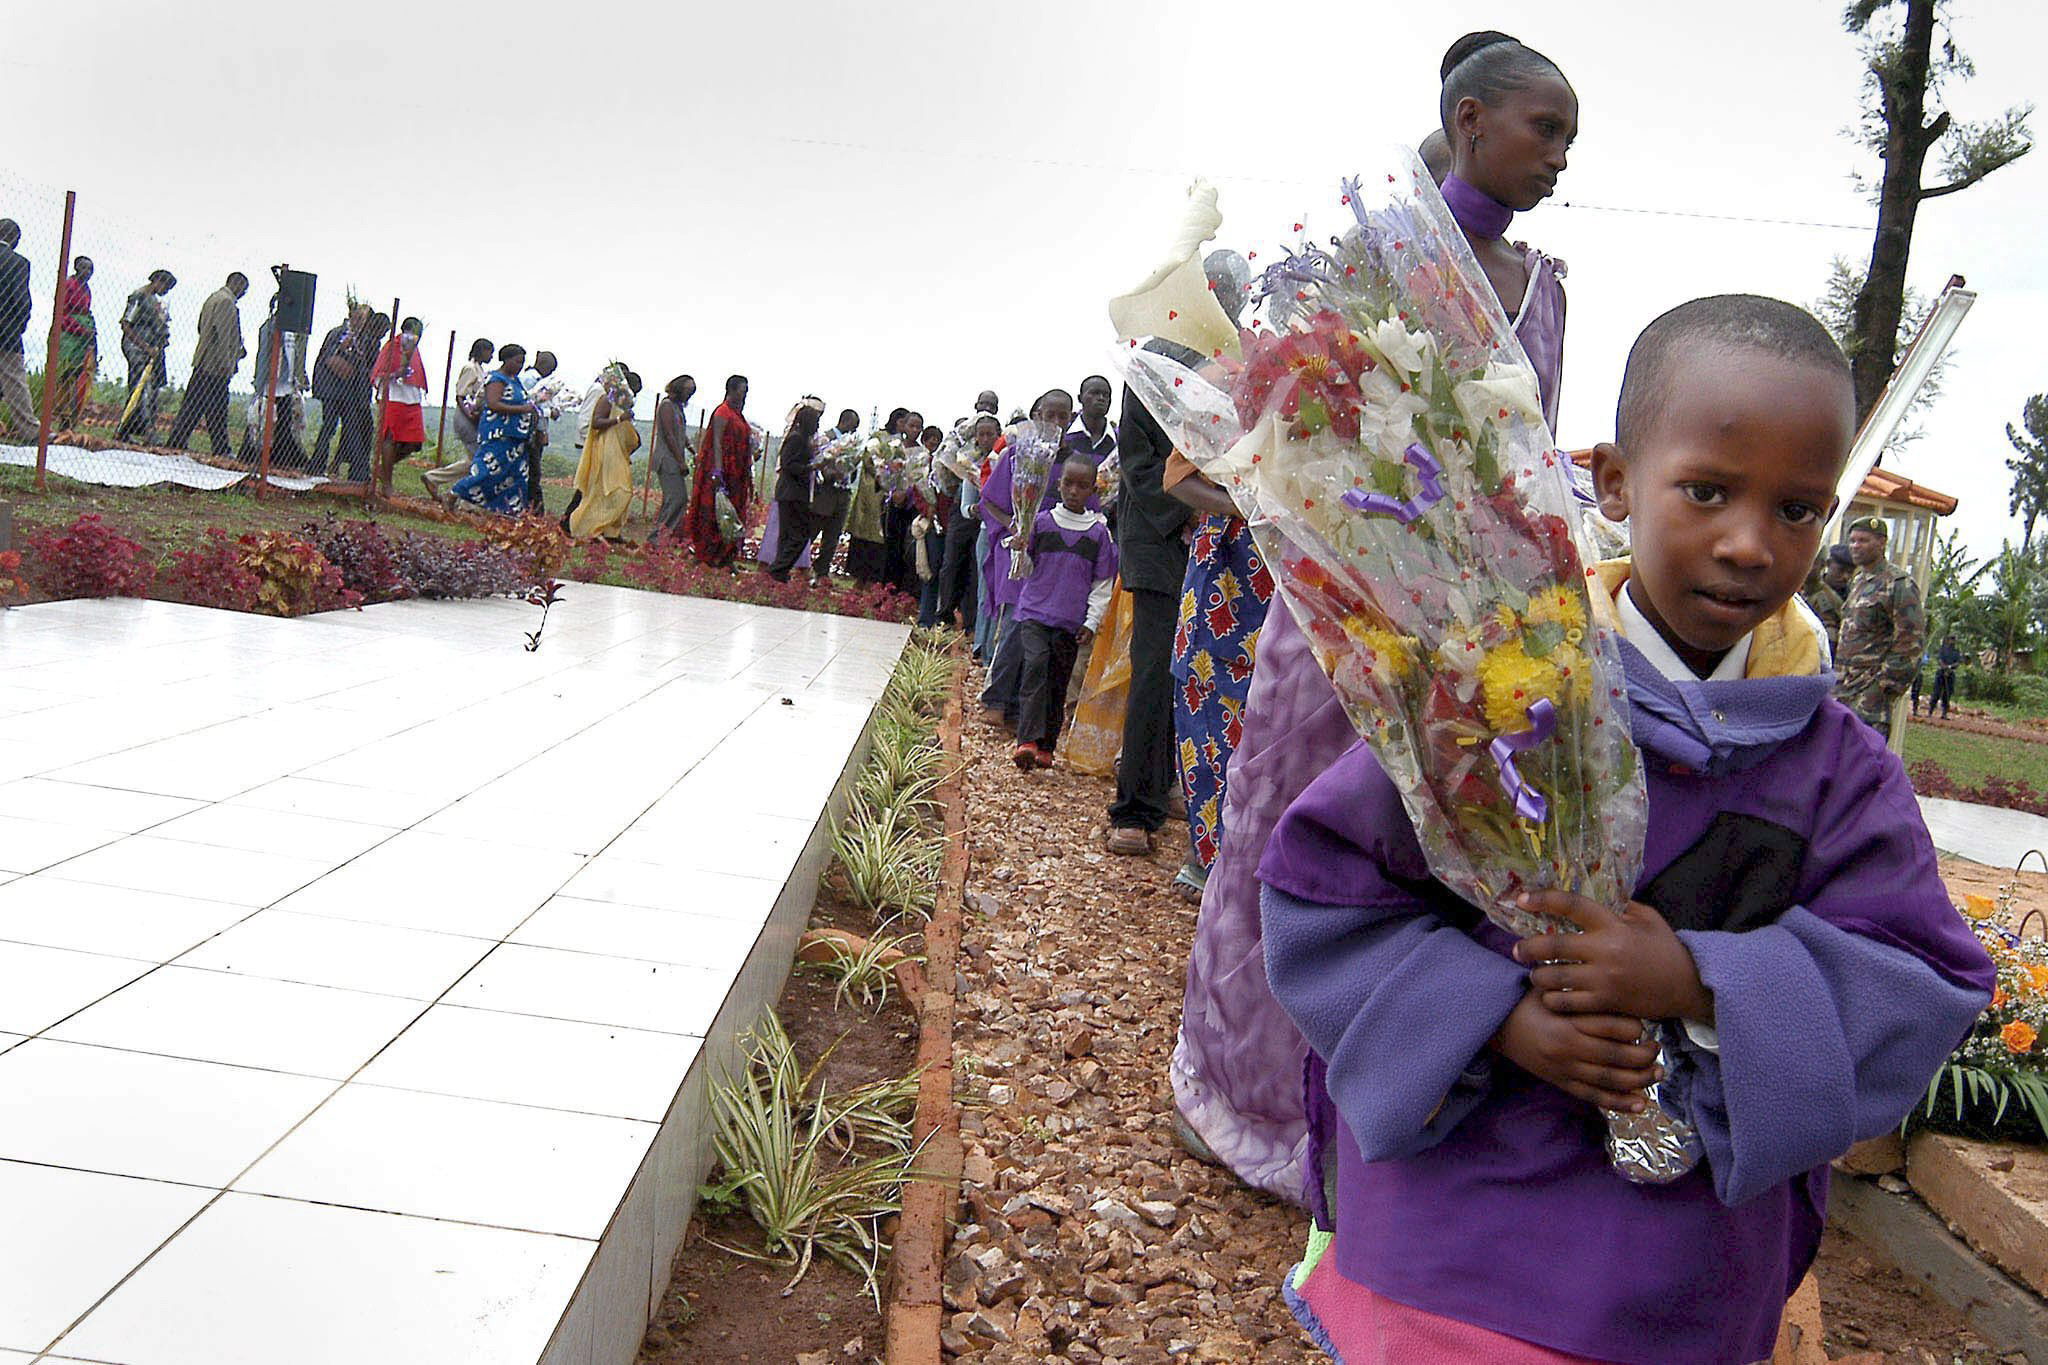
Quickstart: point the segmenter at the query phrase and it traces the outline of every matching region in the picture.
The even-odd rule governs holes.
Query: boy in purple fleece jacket
[[[1602,567],[1593,605],[1621,633],[1634,739],[1643,756],[1650,812],[1642,881],[1623,913],[1559,892],[1526,902],[1584,930],[1515,943],[1432,879],[1395,787],[1360,743],[1291,806],[1261,862],[1266,960],[1274,990],[1311,1045],[1308,1107],[1325,1177],[1317,1220],[1335,1244],[1290,1279],[1288,1298],[1319,1343],[1347,1364],[1438,1359],[1712,1365],[1768,1359],[1784,1303],[1812,1263],[1821,1231],[1829,1161],[1860,1139],[1895,1129],[1991,995],[1993,969],[1951,905],[1901,763],[1830,694],[1818,626],[1794,598],[1829,514],[1855,425],[1847,362],[1822,327],[1794,306],[1748,295],[1685,304],[1651,323],[1629,355],[1613,443],[1597,447],[1593,470],[1603,513],[1633,520],[1633,560]],[[1640,1018],[1678,1022],[1670,1090],[1703,1139],[1705,1161],[1668,1186],[1631,1185],[1608,1166],[1600,1109],[1639,1110],[1657,1070],[1654,1048],[1635,1042]]]
[[[1028,548],[1033,570],[1021,588],[1015,616],[1020,662],[1016,765],[1023,770],[1052,766],[1054,748],[1064,719],[1066,695],[1080,646],[1089,640],[1105,614],[1117,569],[1116,546],[1103,515],[1088,506],[1096,490],[1095,463],[1084,455],[1070,455],[1061,466],[1058,506],[1039,512]]]

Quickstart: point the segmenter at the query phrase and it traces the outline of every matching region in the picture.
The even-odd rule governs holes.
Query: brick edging
[[[964,653],[956,645],[956,673],[938,733],[951,775],[938,790],[943,809],[944,851],[933,917],[925,929],[926,989],[917,1001],[920,1084],[913,1129],[918,1176],[906,1183],[890,1262],[886,1325],[887,1365],[939,1365],[944,1306],[941,1295],[942,1270],[952,1217],[961,1193],[963,1154],[953,1090],[953,1052],[956,964],[962,936],[962,914],[969,859],[962,746],[967,670]]]

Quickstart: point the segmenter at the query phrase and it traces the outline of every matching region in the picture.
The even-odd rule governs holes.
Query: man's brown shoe
[[[1152,852],[1152,838],[1149,832],[1137,827],[1115,827],[1110,830],[1107,837],[1107,847],[1111,853],[1123,856],[1146,856]]]

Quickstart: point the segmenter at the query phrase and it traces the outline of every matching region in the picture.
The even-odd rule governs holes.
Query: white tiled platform
[[[782,982],[828,852],[827,829],[906,631],[883,624],[570,584],[536,653],[523,648],[539,612],[520,602],[402,603],[290,622],[135,600],[59,603],[0,612],[0,1358],[128,1365],[626,1365],[633,1357],[708,1159],[704,1084]]]
[[[2031,850],[2048,851],[2048,819],[2031,813],[1937,798],[1920,797],[1919,803],[1934,843],[1939,850],[1993,867],[2012,868]],[[2030,866],[2039,871],[2037,859]]]

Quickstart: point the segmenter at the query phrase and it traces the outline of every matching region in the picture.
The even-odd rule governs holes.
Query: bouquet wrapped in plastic
[[[1042,505],[1049,481],[1058,463],[1061,434],[1052,424],[1029,418],[1009,430],[1009,451],[1012,462],[1012,547],[1010,563],[1011,578],[1030,578],[1033,568],[1029,553],[1030,534]]]
[[[1639,872],[1647,807],[1614,642],[1601,622],[1568,474],[1542,418],[1536,377],[1460,230],[1418,160],[1403,151],[1377,174],[1342,184],[1341,231],[1323,243],[1303,241],[1253,280],[1251,325],[1235,326],[1207,285],[1197,253],[1221,222],[1211,189],[1198,185],[1175,253],[1138,292],[1112,303],[1121,372],[1179,449],[1233,496],[1352,723],[1398,788],[1434,875],[1512,934],[1558,930],[1515,904],[1520,892],[1560,887],[1619,908],[1631,896]],[[1643,1116],[1610,1115],[1610,1154],[1621,1173],[1642,1182],[1673,1179],[1697,1162],[1699,1147],[1688,1126],[1653,1103]]]

